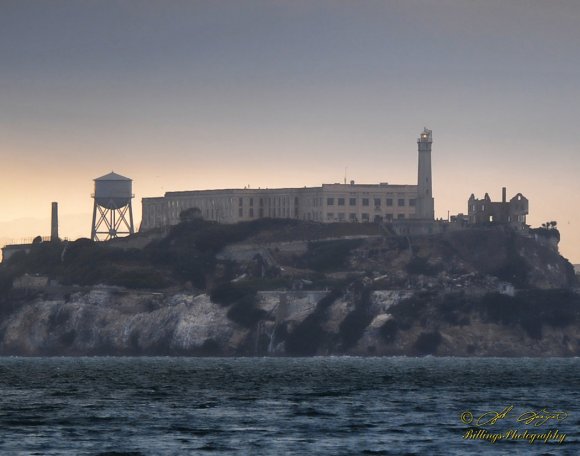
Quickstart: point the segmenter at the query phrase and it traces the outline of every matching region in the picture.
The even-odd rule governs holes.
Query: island
[[[433,221],[434,230],[403,233],[390,223],[333,223],[267,218],[227,225],[204,220],[194,214],[185,214],[180,224],[99,243],[90,240],[34,242],[27,251],[17,252],[0,264],[0,355],[39,356],[315,356],[340,355],[367,356],[434,356],[567,357],[580,355],[580,295],[574,267],[558,253],[559,233],[554,224],[519,232],[504,225],[490,223],[454,228],[454,224]]]

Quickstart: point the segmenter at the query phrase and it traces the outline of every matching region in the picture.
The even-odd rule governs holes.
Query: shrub
[[[426,316],[426,312],[434,296],[433,292],[421,292],[403,300],[390,308],[390,312],[397,322],[399,329],[407,330],[417,321]]]
[[[339,334],[342,340],[343,349],[348,349],[354,346],[358,341],[372,320],[372,316],[369,312],[371,290],[366,289],[360,294],[360,298],[355,303],[355,307],[345,318],[341,323],[339,329]]]
[[[257,293],[257,288],[248,286],[244,284],[234,284],[227,282],[229,283],[224,283],[217,286],[211,291],[210,296],[211,301],[219,304],[223,306],[227,306],[232,304],[247,297],[254,299]]]
[[[267,315],[267,312],[256,307],[257,299],[257,288],[241,284],[233,284],[228,282],[215,287],[210,294],[211,301],[222,306],[231,306],[227,313],[227,317],[231,320],[245,327],[250,328]]]
[[[397,322],[393,319],[389,319],[380,327],[379,332],[380,335],[386,343],[391,343],[394,341],[396,336],[398,332],[398,326]]]
[[[560,233],[558,229],[554,228],[548,228],[544,226],[540,228],[531,229],[528,231],[532,234],[535,234],[539,236],[544,237],[548,239],[556,239],[558,243],[560,240]]]
[[[488,294],[482,298],[479,304],[479,312],[486,320],[493,323],[511,326],[520,325],[532,339],[541,339],[543,323],[556,327],[564,327],[577,322],[580,318],[580,296],[568,290],[534,290],[529,292],[522,292],[514,297],[493,293]]]
[[[436,353],[439,346],[442,341],[442,335],[437,331],[432,332],[422,332],[414,343],[413,347],[417,354],[422,355],[427,355]]]
[[[325,318],[327,310],[338,297],[342,295],[342,291],[335,289],[318,302],[314,311],[299,324],[286,338],[286,351],[289,355],[302,356],[311,356],[316,354],[320,345],[324,341],[326,334],[320,325]]]
[[[181,222],[191,222],[202,219],[202,213],[200,209],[196,207],[192,207],[194,208],[189,208],[184,210],[180,212],[179,217]]]
[[[420,274],[429,276],[433,276],[438,273],[438,268],[430,265],[426,258],[415,256],[409,261],[406,267],[406,271],[410,274]]]
[[[227,314],[228,318],[244,327],[249,328],[254,326],[262,319],[266,316],[267,312],[262,309],[255,308],[255,296],[246,295],[235,303],[229,310]]]
[[[305,267],[318,271],[326,271],[339,270],[345,267],[347,259],[352,250],[360,246],[363,241],[358,239],[340,240],[328,241],[312,242],[308,244],[308,251],[303,258],[303,262]]]
[[[12,278],[6,270],[0,269],[0,303],[6,295],[12,288]]]
[[[538,318],[534,318],[532,315],[531,318],[523,317],[520,322],[521,326],[530,338],[538,340],[541,340],[543,335],[543,326],[542,322]]]
[[[128,270],[119,272],[106,281],[111,285],[115,285],[133,289],[153,289],[166,288],[169,284],[166,278],[159,271],[152,269],[146,269],[142,270]]]
[[[516,235],[512,233],[506,241],[505,249],[507,257],[504,263],[500,267],[493,271],[493,275],[497,276],[501,280],[509,282],[520,288],[525,288],[528,284],[528,276],[530,268],[526,261],[518,252],[516,245]]]
[[[206,274],[213,272],[215,268],[215,259],[210,255],[201,255],[197,252],[185,251],[172,252],[172,256],[169,257],[168,266],[172,269],[174,274],[180,279],[184,281],[190,281],[196,288],[205,289],[206,285]]]
[[[468,314],[472,308],[472,304],[466,296],[462,293],[457,293],[453,294],[444,294],[441,298],[440,302],[437,303],[436,310],[443,321],[451,325],[457,326],[457,325],[461,326],[469,323],[469,318]]]

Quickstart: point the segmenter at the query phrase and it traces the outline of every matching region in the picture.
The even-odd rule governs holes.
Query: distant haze
[[[4,0],[0,7],[0,239],[50,234],[50,201],[59,201],[62,237],[90,236],[92,179],[113,171],[134,179],[135,212],[138,225],[141,197],[162,195],[166,191],[212,188],[259,187],[297,187],[344,181],[344,176],[361,183],[416,183],[417,136],[424,126],[433,130],[433,173],[436,218],[466,211],[469,194],[500,200],[502,185],[508,187],[508,198],[521,191],[530,201],[530,225],[556,220],[562,233],[561,252],[573,262],[580,263],[580,163],[576,130],[580,116],[580,61],[578,57],[580,2],[527,0],[353,1],[246,1],[54,0],[49,2]]]

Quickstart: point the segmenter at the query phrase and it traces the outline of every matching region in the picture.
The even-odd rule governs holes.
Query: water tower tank
[[[132,180],[128,178],[112,172],[101,177],[94,179],[95,185],[93,212],[91,234],[91,238],[95,241],[109,240],[124,235],[130,235],[134,233],[134,227],[131,201],[134,195],[132,193]]]
[[[112,172],[94,180],[95,184],[95,189],[94,196],[96,204],[108,209],[119,209],[129,204],[133,196],[132,191],[132,180],[128,178]]]

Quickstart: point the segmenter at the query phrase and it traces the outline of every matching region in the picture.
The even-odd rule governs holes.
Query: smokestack
[[[52,202],[51,224],[51,242],[56,242],[59,240],[58,231],[58,203],[56,202]]]
[[[506,203],[506,187],[502,187],[502,203]]]

